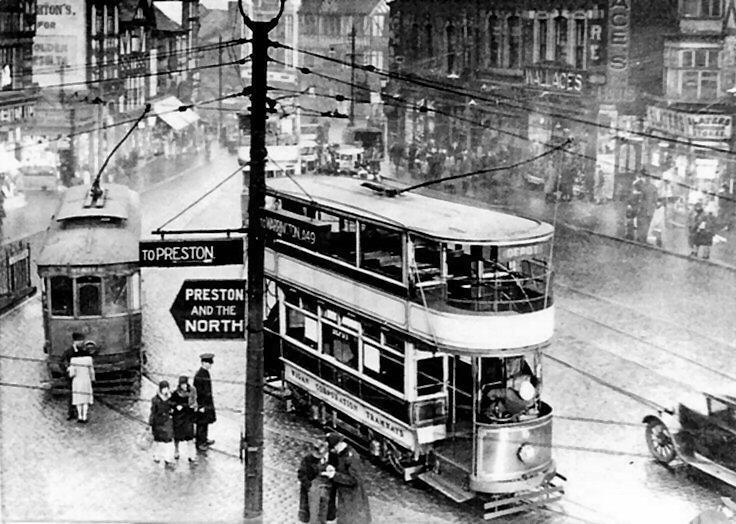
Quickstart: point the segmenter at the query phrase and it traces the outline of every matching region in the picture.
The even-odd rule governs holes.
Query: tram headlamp
[[[518,449],[517,455],[520,460],[525,463],[530,463],[536,458],[537,452],[536,448],[532,444],[525,443]]]

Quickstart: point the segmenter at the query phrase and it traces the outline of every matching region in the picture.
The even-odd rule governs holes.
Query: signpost
[[[243,265],[243,238],[235,238],[196,240],[170,240],[140,241],[139,246],[139,267],[172,267],[238,265]]]
[[[181,333],[185,340],[212,339],[245,339],[245,308],[246,280],[185,280],[170,309],[172,315]]]

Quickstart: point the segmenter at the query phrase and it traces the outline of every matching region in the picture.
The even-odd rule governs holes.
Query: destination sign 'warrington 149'
[[[224,239],[190,240],[174,240],[140,241],[139,246],[139,267],[219,266],[243,264],[243,238],[228,238]]]
[[[262,225],[270,237],[290,242],[306,247],[314,249],[318,248],[322,243],[330,229],[330,223],[321,222],[301,215],[281,210],[271,210],[265,209],[261,221]]]

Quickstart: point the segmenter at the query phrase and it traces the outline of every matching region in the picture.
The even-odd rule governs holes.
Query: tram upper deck
[[[140,214],[137,194],[125,186],[116,184],[106,184],[103,195],[93,203],[89,194],[89,188],[85,186],[77,186],[67,189],[62,198],[46,233],[44,244],[37,261],[41,273],[53,272],[56,267],[66,273],[70,267],[110,266],[136,264],[138,259],[138,243],[140,235]]]
[[[268,201],[263,221],[271,251],[266,255],[266,269],[271,276],[311,289],[419,335],[454,352],[476,354],[480,350],[518,348],[545,343],[552,335],[553,315],[550,262],[552,227],[544,223],[454,201],[410,192],[391,197],[361,185],[361,181],[347,177],[303,176],[296,180],[277,178],[267,180]]]

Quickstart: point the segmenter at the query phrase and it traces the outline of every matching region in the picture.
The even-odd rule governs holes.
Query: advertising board
[[[85,0],[38,0],[36,32],[33,43],[33,79],[41,87],[56,86],[63,84],[82,82],[86,80],[86,33]],[[85,86],[77,85],[74,90],[80,90]]]

